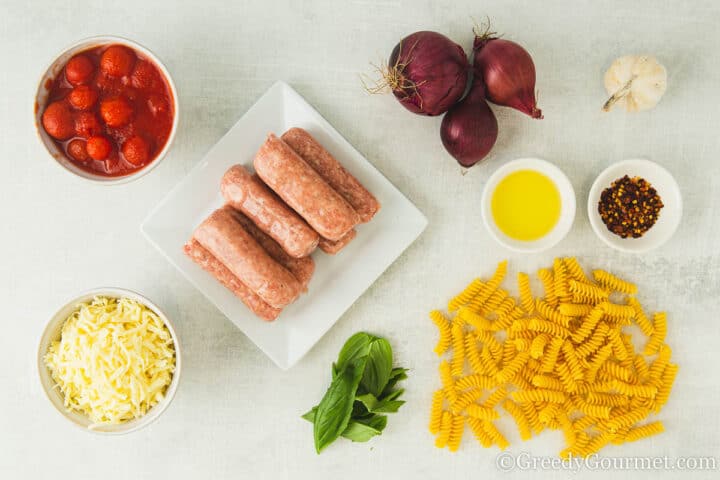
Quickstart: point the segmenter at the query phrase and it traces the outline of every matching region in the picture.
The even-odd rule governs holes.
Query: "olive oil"
[[[504,234],[513,239],[521,241],[534,241],[547,235],[556,225],[560,217],[562,204],[559,192],[553,181],[545,175],[534,170],[519,170],[508,175],[499,182],[492,195],[491,202],[491,212],[496,225]]]

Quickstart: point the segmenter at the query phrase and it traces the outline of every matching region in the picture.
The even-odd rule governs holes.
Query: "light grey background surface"
[[[669,311],[668,341],[681,368],[673,395],[661,416],[669,431],[654,439],[604,450],[602,455],[720,456],[720,387],[717,306],[720,295],[718,240],[720,59],[720,8],[715,1],[510,2],[494,1],[326,1],[86,2],[2,2],[0,6],[0,115],[2,178],[0,187],[2,332],[0,336],[0,478],[216,478],[368,478],[376,474],[397,478],[498,477],[495,449],[484,450],[468,436],[458,454],[435,449],[426,428],[431,393],[438,384],[433,346],[437,335],[426,316],[477,274],[488,275],[500,259],[510,258],[513,273],[549,264],[554,255],[576,255],[586,266],[607,268],[638,282],[646,307]],[[430,227],[293,370],[281,372],[147,244],[137,228],[149,209],[190,170],[257,97],[279,78],[291,84],[428,216]],[[169,68],[179,89],[182,124],[170,155],[151,174],[130,185],[108,188],[86,184],[55,166],[36,138],[32,121],[33,96],[40,73],[64,45],[97,33],[131,37],[157,53]],[[54,412],[38,386],[34,362],[36,342],[47,319],[60,304],[79,291],[106,284],[139,290],[163,306],[175,321],[184,346],[184,375],[175,401],[157,423],[143,431],[121,438],[98,437],[76,429]],[[365,95],[357,75],[387,55],[401,36],[422,29],[440,30],[467,48],[471,45],[471,16],[480,19],[489,14],[497,30],[528,48],[535,60],[544,121],[534,121],[514,111],[495,107],[501,134],[489,160],[465,174],[444,151],[437,133],[441,119],[412,116],[389,97]],[[365,445],[339,441],[320,456],[313,452],[311,427],[298,416],[320,399],[328,383],[329,367],[345,339],[359,329],[388,336],[395,349],[397,362],[412,369],[407,386],[407,405],[391,418],[385,434]],[[504,161],[533,154],[559,164],[575,185],[579,209],[573,232],[552,251],[536,255],[513,254],[496,245],[482,226],[478,204],[485,179]],[[611,251],[594,236],[585,217],[585,197],[595,175],[614,161],[637,156],[655,160],[675,174],[684,194],[685,214],[679,233],[663,248],[639,257]],[[602,113],[602,73],[617,55],[653,53],[669,68],[669,89],[657,109],[645,114]],[[554,455],[562,446],[557,431],[523,444],[513,435],[512,454]],[[502,478],[571,478],[571,472],[515,472]],[[679,478],[678,472],[645,473],[646,477]],[[639,478],[638,472],[615,471],[614,478]],[[716,478],[717,472],[697,472],[683,477]],[[581,478],[600,478],[609,472],[591,472]]]

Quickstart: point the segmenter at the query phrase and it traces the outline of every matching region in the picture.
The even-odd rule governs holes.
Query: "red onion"
[[[441,139],[447,151],[464,167],[471,167],[487,156],[495,143],[498,133],[498,124],[494,114],[485,100],[485,89],[481,79],[476,78],[467,96],[460,102],[452,107],[443,118],[441,126]]]
[[[434,116],[444,113],[461,98],[466,88],[470,68],[467,57],[462,47],[439,33],[428,31],[420,31],[405,37],[394,49],[389,59],[387,71],[384,80],[390,86],[395,97],[409,110],[418,114]]]
[[[541,110],[537,106],[535,91],[536,73],[532,58],[526,50],[518,44],[511,41],[492,37],[487,33],[480,35],[476,34],[473,47],[474,53],[474,69],[476,76],[480,76],[485,82],[488,100],[496,104],[514,108],[538,120],[543,118]]]

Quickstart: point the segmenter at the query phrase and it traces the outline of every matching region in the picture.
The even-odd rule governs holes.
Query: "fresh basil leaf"
[[[395,400],[406,390],[402,389],[396,389],[398,390],[393,390],[384,394],[379,400],[380,401],[390,401]]]
[[[362,418],[373,414],[368,410],[364,404],[356,399],[353,405],[353,408],[351,416],[352,419]],[[357,394],[356,397],[357,399]]]
[[[388,394],[395,386],[399,381],[404,380],[408,378],[407,373],[408,369],[404,368],[393,368],[389,379],[387,384],[384,389],[380,397],[381,398]]]
[[[367,394],[356,396],[356,400],[360,402],[369,412],[373,412],[374,407],[378,404],[378,400],[372,393],[367,393]]]
[[[361,381],[361,385],[371,393],[376,396],[380,395],[388,382],[392,371],[392,349],[388,341],[383,338],[376,338],[370,343],[368,355],[368,360],[366,365],[364,374]]]
[[[407,372],[410,370],[406,368],[396,367],[397,368],[393,368],[391,372],[389,381],[396,381],[402,380],[407,378]]]
[[[406,403],[405,401],[393,400],[387,401],[382,401],[374,408],[373,412],[382,413],[396,413],[401,406]]]
[[[333,365],[333,378],[337,375],[338,372],[342,372],[350,363],[357,359],[368,355],[370,344],[375,337],[372,336],[364,332],[358,332],[349,338],[345,343],[339,354],[337,363]]]
[[[355,442],[366,442],[375,436],[380,435],[387,422],[387,418],[384,416],[375,416],[369,422],[363,423],[359,421],[351,420],[346,429],[342,434],[343,437]],[[382,420],[374,420],[377,419],[384,419]]]
[[[317,408],[314,424],[314,440],[316,452],[319,453],[332,442],[336,440],[347,427],[352,411],[356,392],[364,371],[367,357],[360,357],[346,365],[334,379]]]
[[[313,423],[314,423],[315,418],[318,406],[315,406],[309,411],[302,415],[301,418],[302,418]]]
[[[358,420],[359,423],[362,423],[375,429],[380,431],[384,430],[387,424],[387,415],[374,415],[367,419]]]

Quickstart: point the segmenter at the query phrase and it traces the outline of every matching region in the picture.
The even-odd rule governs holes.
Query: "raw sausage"
[[[279,315],[282,310],[270,306],[244,284],[239,279],[208,251],[199,243],[194,239],[190,239],[183,247],[184,253],[192,260],[218,280],[223,285],[237,296],[255,315],[267,321],[274,321]]]
[[[333,241],[323,238],[320,239],[319,244],[319,248],[325,253],[333,255],[337,253],[350,243],[356,236],[357,232],[355,229],[353,229],[349,232],[338,241]]]
[[[358,214],[346,200],[323,180],[321,176],[284,142],[271,133],[256,155],[254,161],[255,170],[262,180],[282,198],[285,202],[305,219],[321,236],[334,241],[339,240],[360,221]]]
[[[221,191],[226,201],[236,209],[242,212],[271,237],[291,256],[297,258],[304,257],[310,254],[318,244],[319,236],[306,222],[276,196],[256,175],[251,175],[242,165],[236,165],[227,170],[221,181]]]
[[[374,196],[351,174],[318,142],[305,130],[301,128],[291,128],[280,137],[335,190],[349,203],[358,214],[361,222],[365,223],[371,220],[380,208],[380,204]]]
[[[293,274],[300,283],[305,292],[315,270],[315,261],[310,257],[298,258],[294,258],[287,254],[285,250],[274,240],[266,234],[245,215],[231,206],[227,204],[225,207],[242,226],[263,248],[270,256]]]
[[[198,242],[220,261],[242,282],[271,306],[277,308],[283,308],[294,301],[302,290],[300,283],[288,270],[275,261],[241,225],[233,217],[226,209],[219,209],[214,212],[194,231],[193,236]]]

